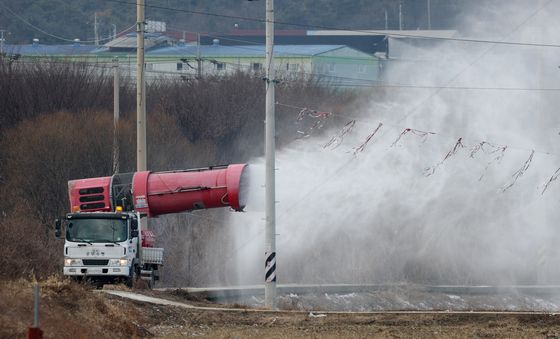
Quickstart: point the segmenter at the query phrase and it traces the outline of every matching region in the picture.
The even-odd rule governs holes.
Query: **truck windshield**
[[[68,241],[81,242],[121,242],[126,240],[128,235],[127,228],[127,221],[120,219],[73,219],[69,221],[67,228],[66,237]]]

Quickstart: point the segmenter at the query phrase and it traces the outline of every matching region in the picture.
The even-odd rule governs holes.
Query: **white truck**
[[[98,286],[108,283],[122,282],[131,288],[138,278],[145,280],[150,288],[159,278],[159,270],[163,263],[163,248],[155,248],[149,231],[142,231],[140,214],[132,212],[82,212],[67,214],[65,220],[64,266],[63,271],[65,276],[69,276],[80,280],[87,277]],[[61,236],[61,220],[56,223],[57,236]]]
[[[160,269],[163,264],[163,248],[155,248],[155,235],[143,226],[143,220],[165,214],[220,207],[230,207],[237,211],[242,211],[245,205],[244,194],[245,180],[245,163],[225,166],[217,166],[206,168],[164,172],[151,172],[147,171],[119,174],[108,177],[92,178],[68,181],[71,212],[63,220],[57,219],[55,223],[56,236],[61,238],[64,228],[64,275],[80,280],[85,278],[92,281],[99,287],[106,283],[123,282],[132,287],[137,279],[146,280],[151,288],[159,278]]]

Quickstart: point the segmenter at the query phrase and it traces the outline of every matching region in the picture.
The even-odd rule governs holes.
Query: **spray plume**
[[[534,189],[545,178],[550,178],[542,191],[560,189],[549,185],[556,179],[560,158],[532,151],[527,159],[526,149],[551,150],[551,154],[560,154],[557,131],[550,127],[560,125],[557,109],[560,100],[554,91],[508,91],[507,88],[560,88],[557,66],[557,49],[531,46],[489,45],[461,42],[424,41],[420,44],[390,38],[393,60],[409,60],[400,62],[387,61],[384,80],[393,83],[415,83],[439,88],[391,88],[384,92],[383,99],[366,100],[360,110],[364,114],[323,136],[310,136],[324,147],[308,142],[294,143],[277,152],[277,233],[278,282],[283,283],[400,283],[461,284],[560,284],[560,272],[552,265],[538,265],[540,248],[547,248],[549,263],[560,262],[560,251],[556,250],[560,237],[555,221],[560,217],[557,200]],[[526,0],[490,3],[483,8],[474,8],[459,30],[464,36],[541,43],[558,43],[558,28],[554,23],[560,11],[560,4],[553,2],[543,9],[527,5]],[[238,269],[237,284],[257,284],[263,282],[264,242],[264,173],[264,159],[254,159],[250,165],[251,186],[245,214],[230,216],[228,223],[236,242],[234,251],[225,254]],[[371,123],[381,121],[386,125],[406,125],[397,129],[384,129],[371,133]],[[356,158],[347,144],[368,146],[368,151]],[[423,171],[432,163],[437,163],[428,179]],[[467,141],[475,145],[466,152],[459,152]],[[503,183],[513,170],[513,180],[504,188]],[[501,90],[477,90],[472,88],[505,88]],[[323,120],[303,112],[302,117]],[[445,161],[445,170],[434,170]],[[358,135],[369,135],[365,143]],[[454,85],[465,89],[446,89]],[[420,138],[405,138],[410,133]],[[400,123],[397,116],[406,116]],[[368,142],[375,134],[375,143]]]

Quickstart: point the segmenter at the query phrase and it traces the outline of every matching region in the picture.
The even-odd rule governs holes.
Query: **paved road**
[[[496,309],[482,309],[478,310],[468,309],[404,309],[400,310],[384,309],[353,310],[348,308],[336,309],[320,307],[318,311],[311,311],[312,307],[305,307],[305,310],[297,309],[274,311],[267,310],[258,305],[254,308],[243,308],[195,305],[187,301],[177,301],[171,300],[171,295],[165,296],[167,292],[177,291],[177,289],[159,289],[158,293],[162,294],[162,297],[150,296],[137,292],[113,290],[103,290],[104,293],[132,300],[153,304],[179,307],[191,309],[213,311],[240,312],[274,312],[339,314],[344,313],[377,314],[390,313],[401,314],[483,314],[557,314],[560,310],[544,310]],[[260,291],[259,287],[251,287],[219,288],[212,288],[180,289],[187,292],[186,295],[192,296],[203,293],[208,293],[218,295],[249,295],[256,291]],[[336,291],[348,292],[351,287],[347,285],[322,285],[322,291],[327,290],[335,296],[339,295]],[[282,291],[294,291],[294,287],[298,291],[317,291],[317,286],[308,285],[300,286],[283,286]],[[473,286],[463,287],[454,286],[453,289],[449,286],[441,288],[444,292],[465,292],[473,293]],[[539,293],[549,293],[556,291],[557,287],[546,289],[531,287],[527,288],[530,292]],[[361,292],[352,292],[358,303],[363,295],[375,295],[370,292],[363,292],[364,285],[358,288]],[[480,287],[475,290],[481,293],[489,293],[496,291],[496,287]],[[434,292],[432,287],[423,292],[430,295],[439,294]],[[295,298],[293,293],[283,298]],[[499,293],[497,297],[503,300],[503,296]],[[452,301],[460,298],[453,295]],[[504,289],[499,289],[500,293],[506,293]],[[488,301],[488,295],[482,297]],[[349,294],[342,294],[343,297]],[[347,297],[343,300],[348,301]]]

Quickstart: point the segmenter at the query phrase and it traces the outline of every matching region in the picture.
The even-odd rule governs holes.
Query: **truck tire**
[[[137,268],[138,267],[134,266],[130,268],[132,269],[131,270],[127,279],[126,280],[125,285],[130,288],[133,288],[135,284],[138,279],[138,273]]]
[[[146,281],[147,283],[147,288],[151,290],[152,289],[155,287],[155,280],[153,275],[152,275],[150,280]]]
[[[152,274],[150,275],[150,279],[148,280],[144,280],[146,288],[150,290],[154,288],[155,284],[155,281],[153,271],[153,267],[148,266],[147,268],[151,270],[152,270]]]
[[[100,279],[94,279],[93,281],[92,279],[93,286],[94,284],[95,289],[103,289],[104,285],[104,281]]]
[[[83,277],[81,276],[70,276],[70,279],[75,282],[79,284],[81,284],[83,281]]]

